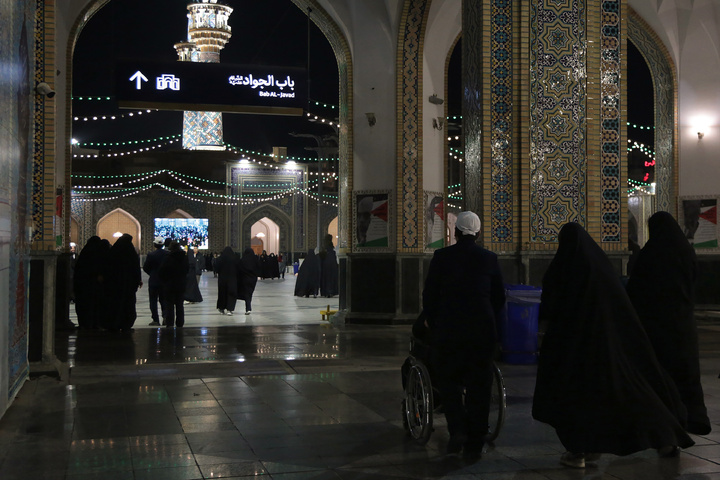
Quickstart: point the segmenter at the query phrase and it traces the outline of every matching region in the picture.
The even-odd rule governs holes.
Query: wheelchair
[[[427,443],[433,431],[433,415],[442,411],[442,402],[438,390],[433,388],[431,370],[429,366],[430,346],[413,336],[410,343],[410,354],[406,359],[402,367],[402,374],[404,393],[404,397],[402,401],[402,415],[403,425],[410,438],[418,444],[423,445]],[[506,392],[502,374],[497,365],[493,363],[493,380],[491,393],[490,412],[488,419],[488,433],[484,440],[490,444],[497,438],[504,423],[506,411]]]

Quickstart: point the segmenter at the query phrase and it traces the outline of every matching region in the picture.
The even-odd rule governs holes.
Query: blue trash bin
[[[294,275],[297,275],[299,270],[299,262],[295,261],[293,265],[293,271]]]
[[[501,358],[503,362],[510,364],[537,364],[538,342],[538,322],[540,298],[542,292],[541,288],[525,285],[506,285],[506,299],[505,314],[502,320],[500,332],[501,340]]]

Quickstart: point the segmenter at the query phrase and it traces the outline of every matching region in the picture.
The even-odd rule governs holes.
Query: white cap
[[[153,242],[155,246],[156,245],[161,245],[165,243],[165,239],[162,237],[159,236],[155,238]]]
[[[474,235],[478,233],[481,227],[481,222],[478,216],[474,213],[470,211],[465,211],[458,214],[456,222],[455,227],[459,230],[464,234],[469,235]]]

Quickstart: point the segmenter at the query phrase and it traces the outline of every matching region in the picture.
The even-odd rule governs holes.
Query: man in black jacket
[[[153,243],[155,250],[147,255],[146,259],[143,265],[143,270],[149,275],[148,286],[148,290],[152,322],[148,325],[153,326],[160,326],[158,311],[158,301],[160,301],[163,323],[164,325],[166,316],[164,299],[162,293],[161,284],[158,273],[161,265],[169,252],[163,248],[166,240],[162,237],[156,237]]]
[[[492,378],[492,362],[497,340],[496,319],[505,304],[505,292],[501,273],[496,255],[476,244],[481,225],[478,216],[471,211],[458,214],[455,231],[456,244],[436,251],[430,264],[423,294],[423,305],[432,339],[432,361],[436,374],[436,382],[442,398],[450,436],[446,453],[455,455],[464,449],[466,456],[480,456],[488,430],[488,420]],[[463,403],[463,389],[466,397]]]

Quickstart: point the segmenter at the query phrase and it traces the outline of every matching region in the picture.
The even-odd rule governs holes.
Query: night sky
[[[173,44],[187,40],[187,2],[162,0],[113,0],[95,15],[81,33],[75,49],[73,80],[73,115],[80,117],[95,115],[117,115],[134,111],[118,109],[114,101],[79,101],[77,97],[97,96],[114,98],[114,66],[118,59],[140,59],[170,62],[178,60]],[[245,64],[276,65],[306,68],[308,60],[308,24],[306,14],[288,0],[264,0],[260,2],[225,0],[234,10],[230,17],[232,37],[220,55],[222,64]],[[291,138],[287,132],[326,134],[333,132],[330,128],[312,123],[301,117],[235,114],[225,113],[223,117],[225,142],[239,148],[270,153],[273,146],[288,146],[290,155],[313,157],[313,153],[305,151],[302,147],[316,145],[312,140]],[[165,111],[111,121],[74,122],[73,137],[80,142],[117,142],[164,137],[182,134],[182,112]],[[330,45],[314,24],[310,23],[310,95],[312,100],[336,106],[338,102],[338,74],[336,61]],[[332,119],[337,116],[337,109],[314,107],[312,112],[325,118]]]
[[[186,0],[114,0],[100,10],[80,34],[74,53],[73,98],[91,96],[114,97],[114,65],[117,60],[130,58],[155,60],[164,62],[178,60],[173,44],[187,39]],[[288,0],[271,0],[255,1],[223,0],[234,9],[230,19],[232,38],[220,54],[223,64],[246,64],[279,65],[305,68],[309,59],[310,96],[312,100],[331,105],[338,104],[338,75],[335,57],[328,42],[311,21],[309,27],[306,14]],[[309,122],[302,117],[235,114],[223,115],[225,142],[239,148],[270,153],[273,146],[288,146],[290,156],[313,157],[303,146],[314,146],[313,140],[292,138],[288,132],[326,134],[333,132],[329,127]],[[109,121],[73,122],[73,137],[82,142],[118,142],[166,137],[182,133],[182,112],[166,111]],[[642,57],[630,43],[628,50],[628,119],[631,124],[648,126],[653,124],[652,80]],[[73,116],[116,115],[133,111],[118,109],[114,101],[87,101],[73,100]],[[460,42],[450,64],[448,104],[449,115],[460,115]],[[652,169],[642,168],[646,155],[636,152],[631,155],[631,178],[641,181],[645,172]],[[653,132],[628,127],[628,137],[653,149]],[[337,116],[337,110],[312,106],[312,113],[331,119]],[[310,46],[308,50],[308,27],[310,36]]]

